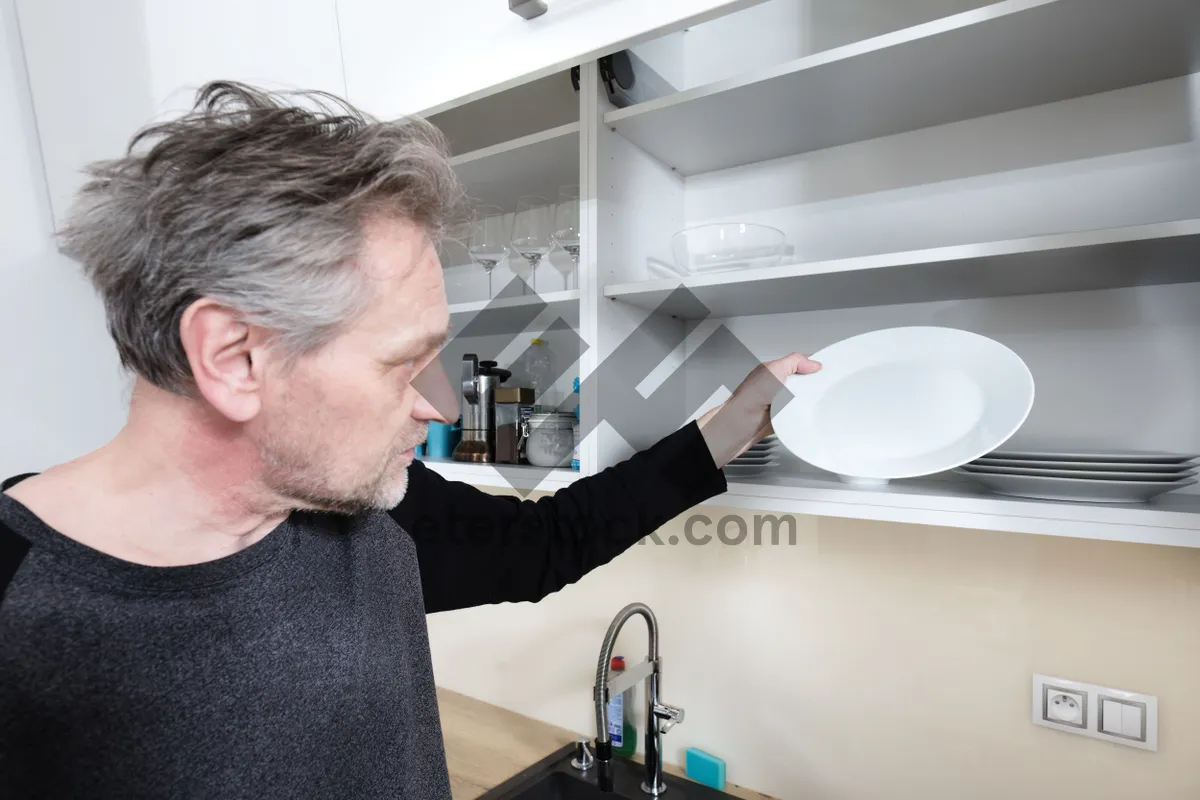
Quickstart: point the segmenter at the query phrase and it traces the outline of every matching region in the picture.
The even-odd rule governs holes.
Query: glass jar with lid
[[[533,413],[529,419],[526,443],[526,457],[531,465],[549,468],[570,467],[574,448],[574,436],[573,427],[575,420],[574,414],[557,412]]]

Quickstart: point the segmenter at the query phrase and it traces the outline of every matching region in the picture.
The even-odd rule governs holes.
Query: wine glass
[[[564,289],[569,289],[569,278],[572,271],[577,274],[580,252],[579,188],[577,184],[560,187],[554,216],[554,229],[551,238],[571,257],[571,265],[567,268],[561,268],[558,262],[550,262],[563,275]]]
[[[523,278],[528,277],[528,284],[536,291],[536,267],[541,258],[549,251],[552,245],[551,234],[553,222],[552,204],[543,197],[525,196],[518,199],[517,210],[514,218],[511,239],[512,248],[527,260],[529,268],[527,273],[523,271],[518,274]]]
[[[467,250],[473,260],[483,268],[488,277],[488,299],[493,298],[492,275],[493,268],[508,255],[507,234],[503,210],[494,206],[482,206],[476,210],[471,226]]]

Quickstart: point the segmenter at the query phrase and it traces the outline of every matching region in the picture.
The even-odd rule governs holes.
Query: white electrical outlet
[[[1086,716],[1087,698],[1086,694],[1069,691],[1046,684],[1044,688],[1045,694],[1044,698],[1045,712],[1044,716],[1047,721],[1055,722],[1079,728],[1086,728]]]
[[[1153,751],[1157,751],[1157,697],[1059,678],[1034,674],[1032,683],[1031,716],[1033,724],[1125,745]]]

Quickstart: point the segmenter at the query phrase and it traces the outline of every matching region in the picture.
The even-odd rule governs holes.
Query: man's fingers
[[[796,371],[799,374],[811,374],[818,371],[823,367],[820,363],[807,358],[804,358],[798,365]]]
[[[771,363],[771,372],[779,378],[783,379],[792,374],[811,374],[821,369],[821,363],[809,359],[806,355],[799,353],[792,353]]]

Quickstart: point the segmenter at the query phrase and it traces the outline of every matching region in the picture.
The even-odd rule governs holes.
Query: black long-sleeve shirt
[[[148,567],[113,558],[54,531],[16,500],[0,493],[0,788],[5,798],[89,797],[262,798],[340,797],[433,800],[450,797],[424,613],[505,601],[535,601],[606,563],[674,515],[724,490],[726,485],[694,423],[633,458],[535,502],[490,495],[464,484],[446,481],[418,462],[411,467],[407,498],[393,510],[348,517],[299,511],[253,546],[214,561],[179,567]]]
[[[535,601],[574,582],[594,568],[604,564],[687,508],[725,491],[726,483],[694,423],[628,460],[534,502],[487,494],[467,484],[448,481],[418,461],[409,469],[409,493],[391,515],[415,540],[427,612],[432,612],[506,601]]]

